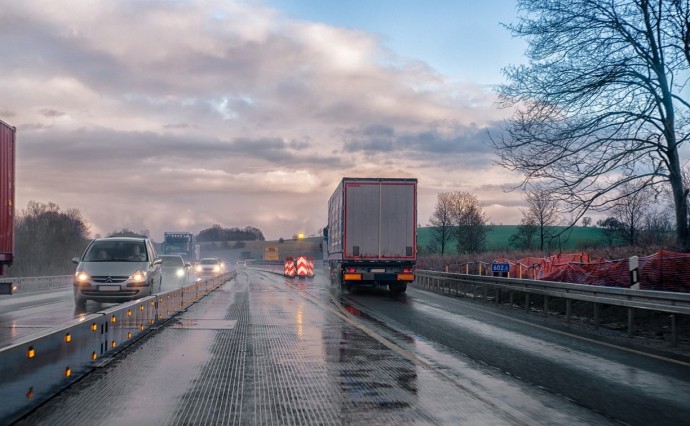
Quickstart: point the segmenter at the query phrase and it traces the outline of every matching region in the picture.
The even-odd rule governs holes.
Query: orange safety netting
[[[500,258],[496,262],[510,262],[510,276],[542,280],[627,288],[631,286],[631,273],[629,269],[629,259],[611,260],[593,259],[585,252],[573,254],[564,254],[542,258],[531,257],[513,261]],[[640,289],[650,290],[690,292],[690,254],[678,253],[663,250],[650,256],[639,257],[638,280]]]

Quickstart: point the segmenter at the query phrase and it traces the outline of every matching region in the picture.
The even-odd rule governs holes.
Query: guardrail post
[[[628,310],[628,337],[633,337],[634,331],[634,309],[629,307]]]
[[[495,304],[498,305],[500,304],[501,294],[501,289],[497,288],[495,290],[496,297],[495,298]]]
[[[509,302],[511,310],[513,308],[514,300],[514,293],[513,291],[509,291]]]
[[[525,293],[525,308],[527,313],[529,314],[530,310],[530,295],[529,293]]]
[[[544,316],[547,317],[548,317],[548,311],[549,297],[550,296],[546,295],[544,297]]]
[[[484,285],[486,286],[483,286],[483,293],[484,302],[487,303],[488,303],[488,286]]]
[[[599,304],[595,302],[593,303],[594,313],[594,324],[595,328],[598,328],[599,324]]]
[[[570,323],[572,310],[572,299],[566,299],[566,322],[569,323]]]
[[[673,347],[677,347],[678,343],[677,334],[676,323],[676,319],[675,315],[670,315],[671,323],[671,343]]]

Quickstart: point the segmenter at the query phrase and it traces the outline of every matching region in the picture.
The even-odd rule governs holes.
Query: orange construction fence
[[[533,257],[520,259],[515,261],[507,259],[497,259],[496,262],[505,262],[510,263],[510,277],[615,287],[623,287],[628,288],[632,285],[629,258],[616,260],[592,259],[586,252],[571,254],[564,254],[542,258]],[[690,292],[690,254],[662,250],[649,256],[639,257],[638,262],[637,278],[640,289],[664,291]]]

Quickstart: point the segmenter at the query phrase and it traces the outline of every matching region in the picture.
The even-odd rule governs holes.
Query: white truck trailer
[[[331,278],[346,290],[356,286],[387,286],[391,293],[402,293],[406,291],[407,283],[414,281],[414,271],[416,260],[417,178],[343,178],[330,199],[328,205],[327,249]]]

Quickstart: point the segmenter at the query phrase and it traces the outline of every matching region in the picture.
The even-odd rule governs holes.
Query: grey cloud
[[[419,131],[398,131],[394,127],[383,124],[375,124],[356,129],[348,129],[340,134],[343,141],[343,150],[347,152],[355,151],[368,155],[373,155],[385,153],[393,157],[398,153],[404,153],[408,156],[412,155],[417,161],[432,161],[438,164],[450,166],[460,164],[475,168],[484,167],[491,164],[494,151],[486,142],[488,137],[486,129],[473,126],[453,126],[450,130],[446,129],[440,130],[434,124],[430,124],[427,129]]]
[[[64,114],[66,113],[54,109],[48,108],[44,108],[40,110],[41,114],[46,117],[61,117],[67,114]]]

